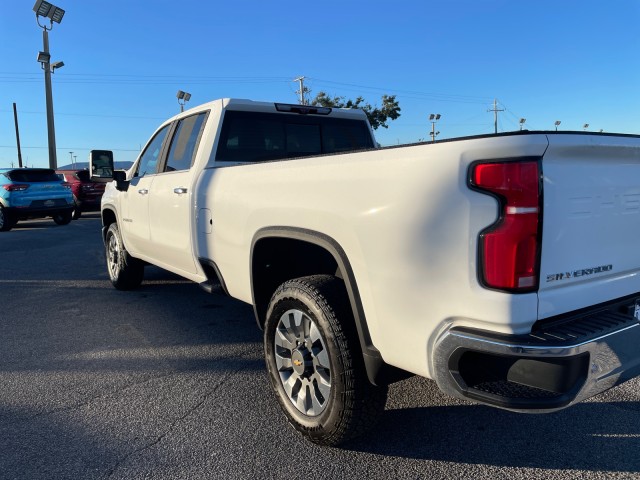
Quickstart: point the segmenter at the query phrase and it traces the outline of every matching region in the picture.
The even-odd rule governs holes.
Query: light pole
[[[524,127],[525,121],[526,123],[526,118],[520,118],[519,122],[520,126],[520,130],[522,131]]]
[[[180,105],[180,111],[183,112],[184,110],[184,104],[191,99],[191,94],[183,91],[182,90],[178,90],[176,97],[177,97],[179,105]]]
[[[431,123],[431,130],[430,135],[432,139],[432,142],[435,143],[435,137],[440,133],[439,131],[435,132],[435,125],[437,121],[441,118],[441,114],[437,113],[439,114],[430,114],[429,119]]]
[[[558,131],[558,127],[561,123],[561,121],[557,120],[557,122],[556,120],[554,124],[555,126],[555,131]]]
[[[70,156],[70,159],[72,167],[72,169],[74,165],[72,164],[74,164],[73,157],[73,152],[71,151],[69,152]]]
[[[586,122],[583,126],[583,130],[586,131],[587,131],[588,127],[589,129],[589,124],[587,123]]]
[[[60,23],[65,13],[65,11],[44,0],[37,0],[32,10],[36,13],[36,19],[38,24],[43,30],[43,51],[39,52],[37,59],[44,71],[47,118],[48,138],[49,160],[49,167],[53,169],[57,169],[57,163],[55,135],[51,80],[51,74],[55,69],[64,66],[63,62],[50,63],[51,57],[49,51],[48,31],[53,28],[53,22]],[[51,21],[49,27],[40,24],[39,17],[47,18]]]

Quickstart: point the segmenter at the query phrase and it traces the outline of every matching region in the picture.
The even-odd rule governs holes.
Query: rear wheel
[[[374,386],[368,380],[344,283],[334,276],[318,275],[287,281],[278,288],[270,302],[265,327],[265,356],[271,384],[279,402],[291,425],[314,443],[335,446],[362,434],[374,425],[384,410],[388,388]]]
[[[52,217],[55,223],[59,225],[66,225],[70,223],[72,219],[72,210],[66,210],[55,213]]]
[[[117,224],[113,222],[108,229],[105,238],[105,250],[107,267],[110,279],[115,288],[122,290],[129,290],[137,288],[142,282],[144,275],[144,266],[143,262],[129,255],[125,248],[121,238]]]
[[[14,226],[16,222],[12,217],[2,205],[0,205],[0,231],[9,231]]]

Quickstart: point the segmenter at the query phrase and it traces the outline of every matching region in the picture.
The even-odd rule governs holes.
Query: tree
[[[395,95],[382,95],[382,107],[373,106],[366,102],[362,96],[358,96],[355,101],[341,96],[330,97],[326,92],[320,91],[310,103],[312,105],[327,107],[342,108],[358,108],[364,111],[373,129],[377,129],[379,127],[388,128],[387,121],[399,118],[401,109]]]

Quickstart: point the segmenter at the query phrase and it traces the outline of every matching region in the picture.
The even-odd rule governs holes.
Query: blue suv
[[[0,169],[0,231],[8,231],[20,220],[32,218],[52,217],[57,225],[66,225],[71,221],[74,207],[73,196],[70,185],[62,181],[58,175],[52,169],[34,168],[20,168],[18,169]]]

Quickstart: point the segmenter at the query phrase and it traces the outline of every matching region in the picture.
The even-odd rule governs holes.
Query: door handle
[[[139,194],[144,195],[148,194],[148,189],[139,189],[138,192]]]
[[[178,188],[174,188],[173,192],[179,195],[187,193],[187,188],[181,187],[176,187]]]

